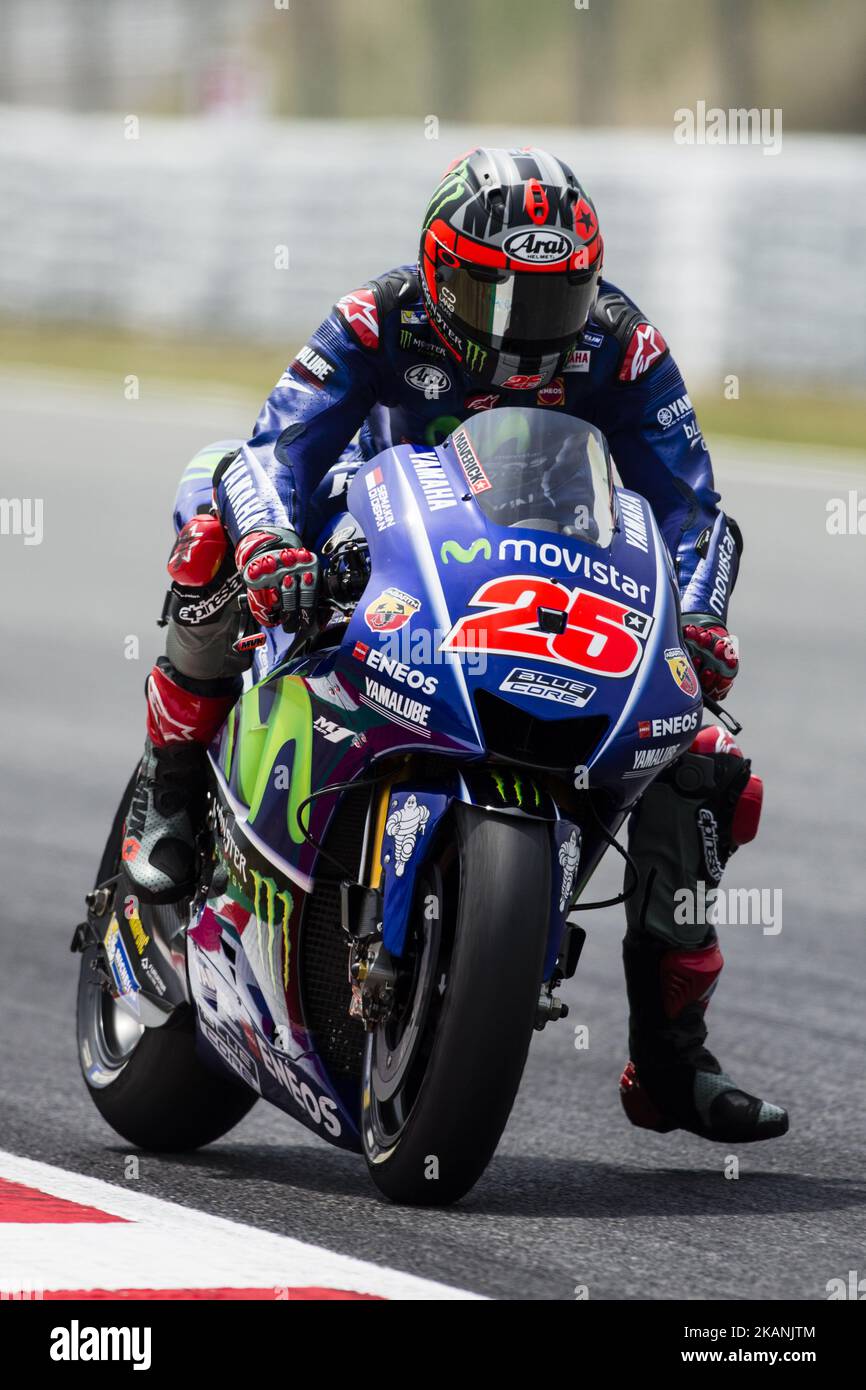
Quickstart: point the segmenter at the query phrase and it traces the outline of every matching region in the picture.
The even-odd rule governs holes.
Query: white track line
[[[124,1218],[131,1224],[43,1223],[0,1223],[0,1291],[11,1292],[22,1289],[227,1288],[316,1287],[347,1290],[398,1300],[472,1300],[478,1295],[215,1216],[39,1162],[0,1151],[0,1177]]]

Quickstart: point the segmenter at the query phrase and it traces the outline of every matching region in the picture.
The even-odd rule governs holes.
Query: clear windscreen
[[[516,407],[489,410],[467,421],[451,437],[451,443],[477,502],[487,517],[498,525],[552,531],[607,548],[613,533],[612,475],[606,439],[596,427],[584,421],[545,409]]]

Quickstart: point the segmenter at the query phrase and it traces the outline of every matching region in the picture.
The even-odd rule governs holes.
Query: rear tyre
[[[193,1009],[182,1005],[160,1028],[143,1028],[108,989],[103,951],[92,943],[81,954],[77,1001],[77,1032],[79,1061],[90,1096],[107,1123],[130,1144],[153,1151],[176,1152],[196,1149],[223,1136],[249,1112],[258,1097],[250,1089],[210,1070],[196,1055]],[[99,868],[97,885],[118,872],[123,822],[134,782],[133,777],[118,808]]]
[[[493,1156],[517,1094],[535,1022],[547,937],[550,897],[550,839],[546,824],[457,806],[454,820],[419,878],[398,1005],[390,1019],[366,1037],[362,1091],[362,1140],[370,1174],[379,1191],[396,1203],[436,1206],[455,1202],[474,1186]]]

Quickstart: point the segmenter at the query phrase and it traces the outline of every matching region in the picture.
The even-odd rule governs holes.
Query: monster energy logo
[[[482,369],[486,360],[487,355],[487,351],[471,340],[467,338],[466,343],[466,352],[465,365],[467,370],[474,371]]]
[[[400,329],[400,345],[402,349],[409,350],[414,346],[414,336],[408,329]]]
[[[512,799],[511,791],[518,807],[523,808],[525,796],[532,795],[534,807],[538,808],[541,804],[540,792],[536,784],[531,780],[527,782],[515,771],[510,774],[512,788],[508,788],[506,780],[507,774],[497,772],[490,768],[490,775],[503,804],[509,804]]]
[[[467,160],[465,159],[447,174],[434,193],[425,215],[424,224],[428,228],[434,219],[449,202],[455,201],[468,191],[468,186],[466,177],[467,169]]]
[[[253,910],[256,921],[258,949],[262,960],[267,960],[271,980],[274,990],[278,989],[275,959],[275,948],[278,928],[282,937],[282,981],[284,989],[288,987],[290,950],[289,924],[293,903],[292,894],[284,890],[278,891],[274,879],[264,877],[252,868],[250,872],[254,884]],[[267,952],[263,945],[263,938],[267,931]],[[279,912],[279,929],[277,923]]]

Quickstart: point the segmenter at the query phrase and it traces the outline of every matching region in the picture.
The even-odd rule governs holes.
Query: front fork
[[[550,827],[552,865],[547,948],[535,1026],[540,1031],[547,1023],[567,1016],[568,1009],[555,992],[561,982],[574,975],[585,938],[584,929],[567,921],[580,866],[581,832],[577,824],[564,818],[550,797],[528,778],[514,776],[513,805],[506,794],[507,777],[497,769],[487,774],[482,768],[454,775],[446,791],[410,779],[410,769],[406,768],[384,783],[370,803],[366,841],[364,882],[342,884],[341,893],[342,927],[349,940],[349,976],[352,992],[350,1015],[361,1019],[368,1031],[378,1026],[393,1010],[400,962],[403,957],[418,876],[436,839],[436,832],[455,801],[489,812],[546,820]],[[505,804],[496,804],[493,791]]]

